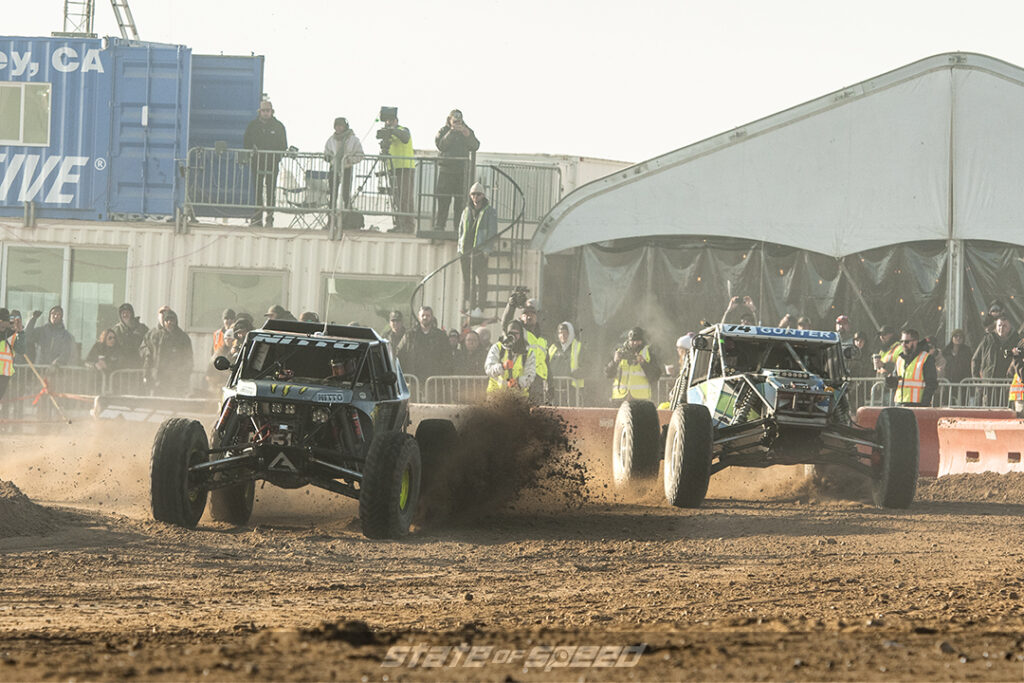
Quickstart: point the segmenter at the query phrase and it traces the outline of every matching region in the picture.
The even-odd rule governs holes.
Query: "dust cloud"
[[[498,394],[482,405],[471,407],[460,414],[458,444],[440,457],[434,477],[423,492],[422,502],[424,524],[435,525],[450,521],[464,522],[485,514],[507,509],[522,511],[555,511],[581,507],[591,500],[592,495],[588,483],[590,476],[580,451],[571,445],[565,421],[553,411],[542,410],[511,394]]]

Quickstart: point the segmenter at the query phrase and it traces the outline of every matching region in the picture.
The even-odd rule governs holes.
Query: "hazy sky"
[[[818,0],[655,1],[557,0],[476,1],[408,0],[350,2],[346,0],[129,0],[142,40],[187,44],[195,53],[262,54],[266,59],[264,87],[288,131],[290,142],[305,150],[321,150],[335,116],[346,115],[366,146],[372,148],[374,120],[380,105],[395,105],[417,148],[429,148],[449,109],[460,107],[487,151],[565,154],[638,161],[675,149],[942,51],[972,51],[1024,66],[1024,4],[1017,2],[923,0],[861,0],[841,3]],[[3,34],[44,36],[63,27],[63,0],[3,1]],[[113,12],[107,0],[96,0],[96,33],[118,35]]]

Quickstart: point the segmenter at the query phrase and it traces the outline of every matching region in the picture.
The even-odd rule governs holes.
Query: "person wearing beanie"
[[[353,172],[354,166],[363,159],[363,150],[359,139],[350,128],[346,118],[342,117],[336,117],[333,124],[334,132],[326,141],[324,151],[324,158],[330,165],[330,207],[332,211],[341,208],[346,209],[350,207]],[[340,207],[338,201],[339,183],[340,187]]]
[[[488,253],[492,248],[490,243],[497,234],[497,214],[486,198],[485,189],[481,183],[475,182],[470,189],[470,202],[463,210],[459,224],[457,249],[460,254],[464,288],[463,293],[467,312],[480,308],[482,318],[482,309],[486,304],[486,290]]]

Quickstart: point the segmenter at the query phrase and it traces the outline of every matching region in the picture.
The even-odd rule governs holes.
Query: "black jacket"
[[[440,172],[448,174],[461,174],[465,172],[468,162],[464,160],[469,157],[471,153],[479,150],[480,144],[472,130],[467,127],[469,135],[465,136],[446,125],[440,129],[435,137],[435,144],[440,152],[438,161]]]
[[[264,121],[257,117],[248,124],[244,136],[243,146],[247,149],[284,151],[288,148],[285,127],[277,118],[271,117],[268,121]]]

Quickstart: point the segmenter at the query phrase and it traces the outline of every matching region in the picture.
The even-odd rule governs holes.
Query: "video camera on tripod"
[[[387,124],[392,121],[397,121],[397,117],[398,107],[392,107],[382,106],[380,109],[378,119],[386,124],[385,126],[377,130],[375,134],[376,138],[379,142],[381,153],[383,155],[388,155],[391,144],[391,138],[394,133],[393,128]]]

